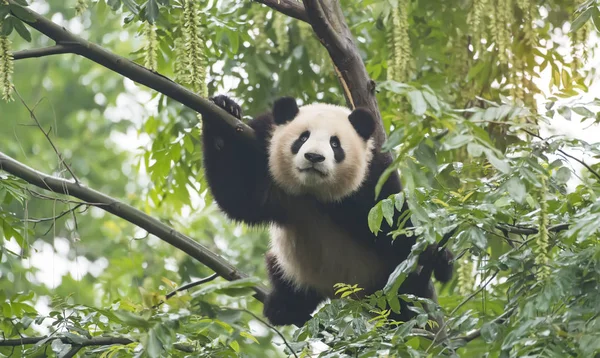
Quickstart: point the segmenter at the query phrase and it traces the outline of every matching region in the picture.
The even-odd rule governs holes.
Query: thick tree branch
[[[208,100],[197,95],[191,91],[167,78],[127,59],[110,52],[103,48],[71,33],[66,29],[54,23],[27,7],[23,7],[12,0],[8,0],[10,5],[22,7],[33,19],[20,17],[13,12],[13,16],[19,18],[33,28],[54,40],[58,46],[69,46],[72,53],[80,55],[128,78],[155,90],[204,115],[224,121],[243,137],[254,140],[254,131],[248,126]]]
[[[265,5],[281,13],[305,22],[308,22],[308,18],[303,6],[296,0],[254,0],[254,1]]]
[[[220,276],[227,280],[232,281],[247,277],[235,267],[218,255],[212,252],[202,245],[167,225],[133,207],[106,195],[72,181],[50,176],[29,167],[0,152],[0,169],[18,177],[37,187],[54,192],[74,197],[89,203],[130,222],[163,240],[171,245],[176,247],[210,268]],[[255,297],[263,303],[267,293],[266,287],[258,286],[255,289]]]
[[[44,340],[49,340],[59,339],[66,344],[72,344],[84,347],[90,346],[113,345],[113,344],[126,345],[134,342],[133,340],[123,337],[94,337],[90,339],[83,337],[75,343],[67,337],[53,337],[43,336],[41,337],[27,337],[15,339],[6,339],[0,340],[0,346],[13,346],[30,345],[35,344]]]
[[[50,342],[56,339],[60,339],[65,344],[70,344],[74,347],[63,357],[73,357],[84,347],[114,345],[127,345],[135,342],[136,341],[123,337],[104,337],[102,336],[90,338],[85,338],[84,336],[80,336],[75,340],[68,337],[54,336],[43,336],[39,337],[26,337],[14,339],[0,339],[0,347],[13,347],[37,344],[41,342],[45,343]],[[174,344],[173,347],[178,350],[191,353],[195,350],[191,346],[183,344]]]
[[[18,60],[30,58],[37,58],[42,57],[59,54],[74,53],[74,47],[64,44],[60,44],[56,45],[42,48],[18,51],[13,54],[13,59]]]
[[[351,32],[346,23],[340,4],[338,0],[303,0],[304,7],[314,31],[327,50],[334,64],[348,103],[351,108],[362,107],[370,109],[375,115],[378,120],[378,129],[376,133],[376,140],[382,143],[385,138],[385,134],[375,94],[375,83],[369,76]]]

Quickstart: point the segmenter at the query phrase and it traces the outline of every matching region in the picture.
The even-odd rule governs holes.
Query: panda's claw
[[[212,100],[211,101],[226,111],[230,114],[239,119],[241,119],[241,109],[239,105],[234,101],[228,97],[224,95],[218,95],[209,99]]]

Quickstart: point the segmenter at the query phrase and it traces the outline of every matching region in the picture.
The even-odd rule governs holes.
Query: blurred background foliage
[[[415,228],[399,227],[396,233],[422,236],[416,252],[453,229],[458,229],[448,244],[457,256],[455,278],[443,287],[438,285],[439,303],[436,313],[445,317],[449,337],[442,343],[432,343],[427,317],[416,297],[419,314],[414,321],[395,325],[385,321],[384,303],[398,302],[393,290],[415,264],[411,259],[394,272],[385,290],[362,302],[347,298],[327,304],[304,328],[282,328],[286,342],[260,320],[261,304],[251,297],[250,281],[228,283],[218,279],[152,308],[177,286],[211,274],[209,269],[142,230],[96,208],[81,206],[0,172],[0,329],[5,339],[51,334],[64,340],[49,339],[37,345],[0,347],[2,356],[68,356],[81,337],[128,337],[136,343],[94,346],[77,352],[82,356],[224,356],[267,357],[318,354],[325,357],[421,356],[558,357],[573,356],[590,357],[600,353],[600,303],[599,186],[598,145],[551,133],[547,128],[560,118],[583,123],[598,131],[598,35],[600,16],[598,1],[476,0],[469,1],[347,0],[340,2],[371,77],[378,83],[378,102],[389,138],[385,148],[397,154],[393,169],[401,170],[405,192],[379,203],[365,220],[375,229],[406,199]],[[74,173],[86,185],[131,204],[202,243],[244,271],[265,282],[263,256],[269,242],[265,231],[233,225],[216,210],[203,179],[199,118],[193,111],[74,54],[15,61],[10,72],[1,53],[3,89],[12,74],[13,100],[0,102],[0,151],[40,171],[67,178],[71,177],[41,130],[46,131]],[[28,6],[78,35],[173,79],[204,96],[227,92],[241,103],[247,117],[266,110],[277,96],[293,96],[306,103],[314,101],[346,104],[330,59],[309,26],[252,1],[102,0],[34,1]],[[15,51],[52,45],[52,41],[23,25],[0,0],[1,47]],[[36,113],[32,119],[24,103]]]

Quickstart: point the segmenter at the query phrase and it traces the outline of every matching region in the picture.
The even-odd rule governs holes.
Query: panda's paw
[[[230,114],[239,119],[241,119],[242,112],[240,106],[234,101],[230,98],[224,95],[219,95],[210,98],[211,101],[226,111]]]
[[[267,296],[264,304],[263,315],[268,319],[270,323],[276,326],[290,325],[293,324],[299,327],[303,326],[312,316],[304,310],[301,303],[297,304],[284,295],[280,295],[274,292]]]

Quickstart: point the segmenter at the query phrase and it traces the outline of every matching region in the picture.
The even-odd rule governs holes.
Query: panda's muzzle
[[[308,152],[304,154],[304,156],[305,158],[312,163],[319,163],[324,161],[325,159],[325,158],[322,154]]]

